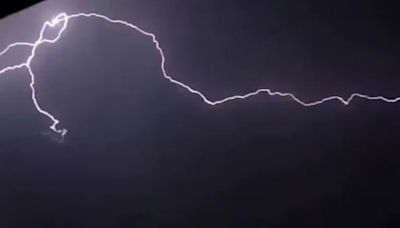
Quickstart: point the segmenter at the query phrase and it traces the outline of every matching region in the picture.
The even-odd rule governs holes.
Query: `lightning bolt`
[[[58,128],[60,121],[48,111],[44,110],[38,101],[36,94],[35,81],[35,75],[31,67],[32,62],[36,56],[36,53],[39,47],[46,43],[53,44],[59,40],[66,29],[71,19],[84,18],[96,18],[109,23],[122,25],[150,38],[154,44],[156,49],[159,53],[161,60],[160,66],[162,71],[162,76],[171,83],[183,88],[190,93],[198,96],[205,103],[213,106],[240,99],[244,99],[261,94],[265,94],[272,96],[287,97],[301,105],[307,107],[319,105],[329,101],[338,101],[348,106],[355,98],[360,98],[370,100],[381,101],[389,103],[394,103],[400,101],[400,97],[391,98],[387,98],[383,96],[371,96],[358,93],[354,93],[346,98],[336,95],[327,97],[311,102],[307,102],[303,101],[292,93],[275,91],[267,88],[263,88],[244,94],[234,95],[218,100],[211,100],[202,92],[193,88],[189,85],[175,79],[167,73],[166,66],[166,58],[158,40],[155,34],[146,31],[136,25],[123,20],[112,19],[104,15],[96,13],[78,13],[69,15],[65,13],[61,13],[49,21],[44,22],[40,31],[38,39],[32,43],[28,42],[18,42],[8,45],[4,50],[0,52],[0,57],[4,55],[13,48],[20,46],[29,47],[31,51],[29,56],[25,62],[10,66],[0,69],[0,75],[7,73],[7,72],[23,68],[27,68],[30,76],[31,99],[37,111],[51,120],[52,124],[48,127],[56,133],[60,134],[63,139],[67,133],[67,129],[62,128]],[[61,27],[54,39],[47,39],[44,37],[44,33],[48,27],[54,27],[59,26]]]

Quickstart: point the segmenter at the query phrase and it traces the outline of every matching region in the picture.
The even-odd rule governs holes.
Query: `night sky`
[[[38,99],[43,107],[61,120],[61,126],[70,130],[63,143],[57,143],[57,136],[47,129],[51,122],[36,111],[30,99],[28,70],[22,69],[0,76],[0,228],[39,227],[43,228],[84,227],[108,228],[159,227],[377,227],[398,227],[400,223],[400,146],[398,136],[400,129],[400,103],[393,104],[357,99],[348,107],[334,100],[315,107],[304,107],[287,98],[262,95],[217,106],[209,106],[196,96],[162,78],[159,55],[150,39],[132,30],[96,19],[73,19],[58,44],[41,46],[32,65],[37,78]],[[0,50],[15,41],[35,41],[42,23],[60,13],[95,12],[131,22],[157,35],[167,58],[167,70],[171,76],[199,90],[214,100],[263,88],[293,93],[305,101],[314,101],[330,95],[348,96],[354,92],[391,97],[400,96],[400,33],[398,7],[385,1],[347,0],[324,1],[302,0],[251,1],[241,0],[133,0],[104,1],[53,0],[42,3],[0,21]],[[30,53],[28,48],[17,48],[0,59],[0,68],[24,61]],[[51,37],[57,32],[48,30],[45,35]]]

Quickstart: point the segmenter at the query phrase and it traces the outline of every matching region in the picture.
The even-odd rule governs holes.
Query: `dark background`
[[[398,227],[400,210],[399,121],[400,105],[356,99],[349,107],[334,101],[315,107],[306,108],[288,99],[262,95],[213,107],[204,103],[197,97],[163,80],[159,66],[160,59],[151,40],[131,30],[94,19],[75,19],[70,24],[59,43],[40,47],[32,66],[37,76],[38,97],[43,107],[60,119],[69,132],[63,145],[58,143],[47,129],[50,121],[37,113],[30,100],[29,79],[26,70],[10,72],[0,77],[0,228],[26,227],[333,227]],[[313,101],[333,94],[345,97],[354,92],[391,97],[399,95],[399,61],[400,53],[397,5],[382,1],[319,1],[281,0],[277,1],[215,0],[188,1],[184,0],[87,1],[55,0],[48,1],[0,21],[0,48],[14,41],[32,41],[36,39],[42,23],[62,12],[98,12],[134,23],[157,35],[167,57],[167,69],[174,78],[189,84],[214,100],[264,87],[285,92],[292,92],[305,101]],[[29,52],[24,48],[17,48],[0,59],[0,67],[24,61]]]
[[[19,0],[15,0],[11,3],[13,4],[8,4],[6,5],[8,6],[4,7],[5,3],[2,8],[1,6],[0,13],[0,18],[2,18],[8,16],[31,6],[40,2],[42,2],[42,0],[35,0],[25,1]]]

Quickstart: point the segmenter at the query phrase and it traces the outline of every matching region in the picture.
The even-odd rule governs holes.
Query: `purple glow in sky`
[[[336,100],[347,106],[354,98],[360,98],[370,100],[377,100],[390,103],[394,103],[400,101],[400,97],[389,98],[382,96],[375,96],[367,95],[355,92],[346,98],[340,96],[334,95],[326,97],[310,102],[303,101],[292,93],[287,92],[273,91],[267,88],[263,88],[244,94],[238,94],[217,100],[211,100],[202,92],[193,88],[187,83],[182,82],[175,79],[168,74],[166,68],[166,57],[155,34],[146,31],[133,24],[123,20],[112,19],[104,15],[95,13],[81,13],[71,14],[61,13],[50,20],[45,22],[40,30],[39,35],[37,40],[33,42],[16,42],[9,45],[2,51],[0,53],[0,58],[13,48],[20,46],[24,46],[30,48],[30,53],[31,53],[25,62],[5,67],[0,70],[0,75],[7,73],[9,71],[16,70],[22,68],[27,68],[31,79],[30,86],[32,92],[31,97],[37,111],[49,118],[52,122],[50,129],[64,137],[67,133],[67,129],[61,129],[57,127],[60,122],[55,116],[42,108],[36,96],[35,79],[35,75],[31,67],[32,60],[36,57],[36,53],[38,49],[46,44],[54,44],[61,38],[63,33],[67,28],[68,24],[71,19],[84,18],[95,18],[105,22],[123,26],[133,30],[133,32],[138,32],[150,38],[151,39],[160,55],[161,61],[160,67],[162,71],[163,77],[173,84],[177,85],[185,89],[189,92],[198,96],[206,103],[210,105],[217,105],[232,101],[239,99],[244,99],[264,93],[270,96],[288,97],[302,106],[315,106],[329,101]],[[57,26],[61,26],[55,38],[50,39],[45,37],[45,33],[48,28],[52,28]]]

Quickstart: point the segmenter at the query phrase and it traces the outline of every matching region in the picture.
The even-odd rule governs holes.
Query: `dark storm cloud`
[[[305,108],[287,99],[260,96],[215,107],[208,106],[197,97],[163,80],[159,66],[159,56],[149,39],[122,27],[106,24],[90,19],[73,21],[59,43],[41,49],[33,65],[38,81],[39,98],[46,109],[58,117],[70,132],[65,143],[59,144],[42,135],[49,123],[35,111],[30,101],[27,74],[23,69],[0,77],[0,179],[2,183],[0,198],[2,227],[57,227],[289,227],[296,226],[335,227],[385,227],[398,213],[398,174],[397,159],[398,105],[359,100],[346,107],[336,101],[312,108]],[[94,11],[135,23],[157,35],[166,53],[168,71],[176,78],[193,86],[215,99],[263,87],[293,92],[308,101],[332,94],[346,95],[354,91],[391,96],[398,95],[398,34],[393,7],[370,1],[341,1],[319,3],[315,1],[266,1],[255,3],[243,1],[50,1],[0,22],[1,48],[13,41],[34,41],[42,22],[62,12]],[[24,50],[17,50],[11,58],[24,58]]]

